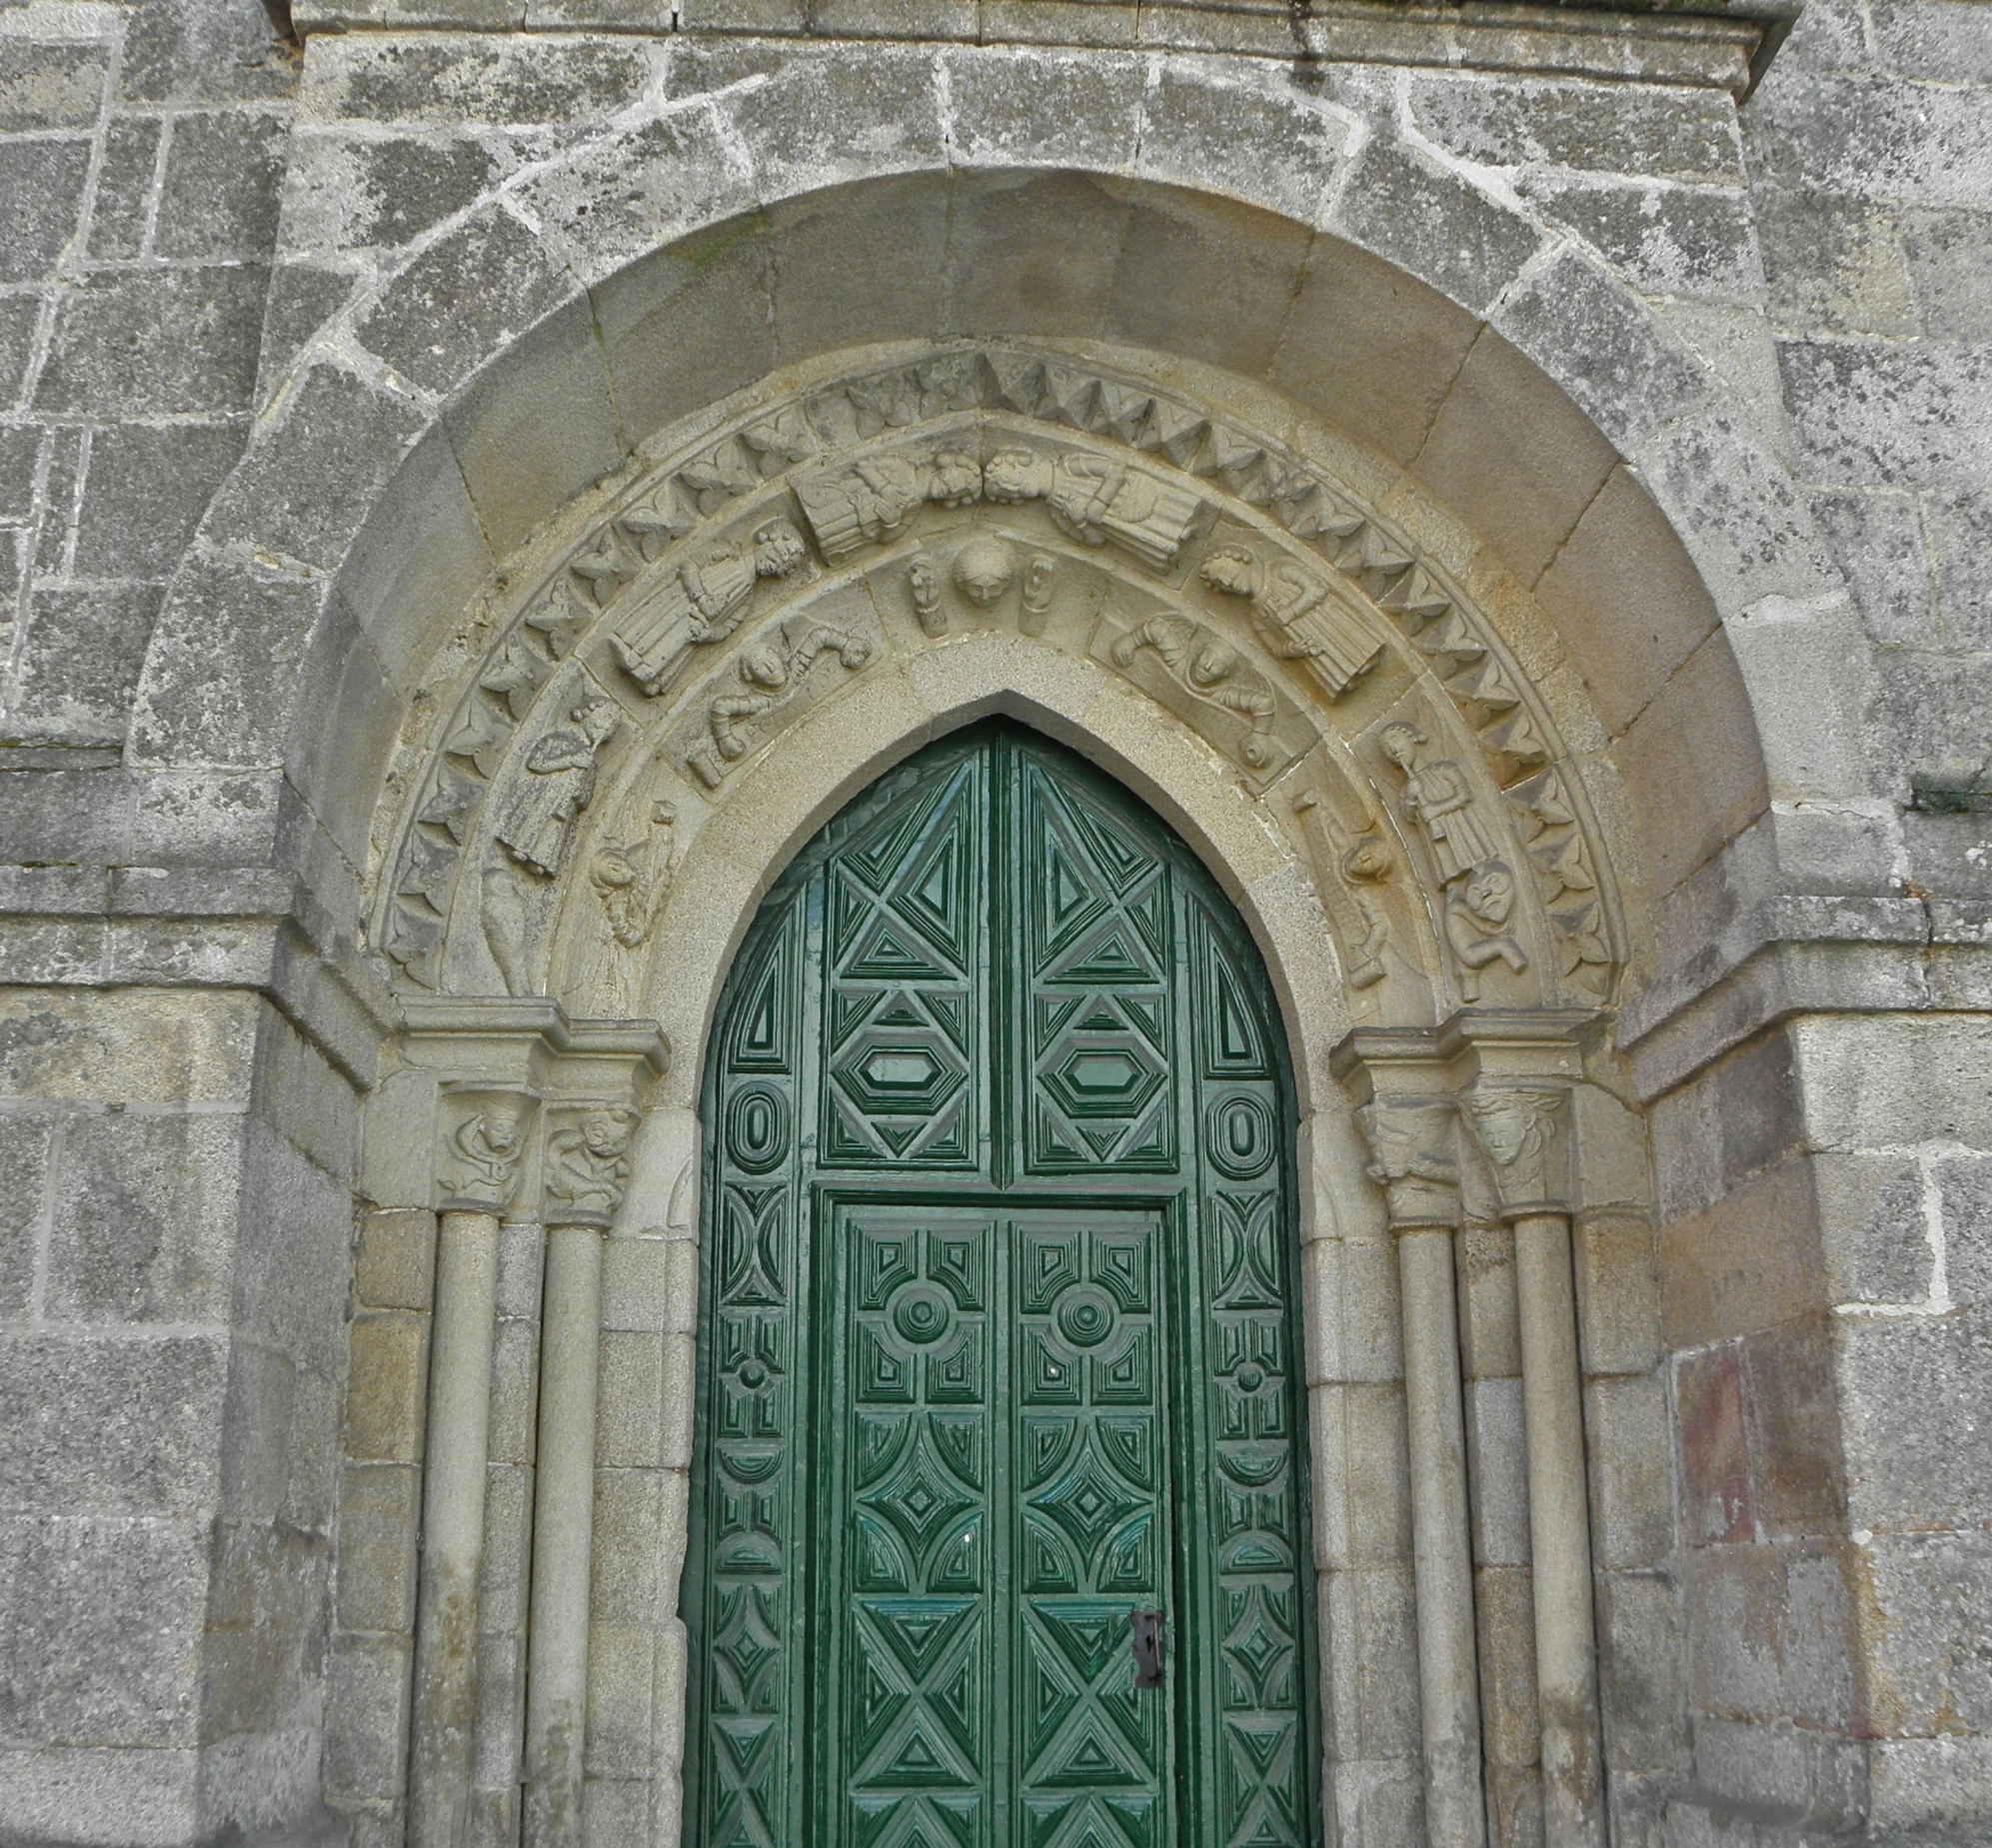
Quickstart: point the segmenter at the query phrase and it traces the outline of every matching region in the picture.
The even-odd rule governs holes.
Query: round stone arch
[[[391,330],[420,315],[437,278],[517,253],[525,195],[485,201],[307,342],[209,516],[154,635],[128,751],[136,766],[199,771],[218,785],[279,764],[315,826],[285,830],[305,877],[344,913],[396,723],[453,613],[560,507],[618,477],[655,429],[819,351],[880,339],[950,334],[1118,340],[1219,368],[1326,422],[1374,455],[1379,496],[1393,483],[1451,513],[1496,612],[1504,580],[1537,595],[1547,625],[1541,679],[1579,681],[1625,771],[1641,841],[1633,879],[1659,901],[1765,811],[1771,790],[1752,706],[1721,618],[1738,617],[1809,552],[1800,517],[1764,457],[1745,454],[1718,387],[1616,280],[1456,174],[1371,148],[1305,214],[1290,170],[1223,170],[1225,196],[1113,173],[1009,171],[986,136],[987,168],[887,172],[816,194],[790,195],[795,169],[757,171],[747,214],[736,190],[704,199],[677,239],[629,261],[640,234],[610,196],[615,163],[646,142],[635,123],[585,145],[538,177],[532,211],[563,204],[558,233],[544,218],[536,264],[562,259],[529,332],[452,343],[426,389],[410,390]],[[1407,172],[1498,261],[1463,271],[1389,206]],[[1239,99],[1213,77],[1186,73],[1179,102]],[[1322,119],[1289,101],[1280,126],[1321,143]],[[692,159],[691,129],[676,117],[674,161]],[[835,133],[857,150],[867,125],[839,118]],[[804,82],[813,59],[755,93]],[[1166,167],[1159,130],[1144,161]],[[216,652],[217,629],[246,645]],[[644,184],[662,187],[654,148]]]

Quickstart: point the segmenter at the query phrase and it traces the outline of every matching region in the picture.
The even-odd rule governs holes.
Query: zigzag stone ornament
[[[1423,678],[1417,735],[1384,752],[1404,786],[1356,799],[1365,811],[1404,821],[1310,858],[1331,916],[1347,916],[1352,989],[1414,974],[1425,951],[1392,940],[1386,883],[1396,866],[1433,883],[1425,898],[1445,966],[1423,976],[1470,1002],[1497,973],[1501,1004],[1608,998],[1620,955],[1613,898],[1577,778],[1563,770],[1552,724],[1491,627],[1445,576],[1312,460],[1132,371],[996,343],[962,343],[793,389],[631,481],[511,607],[460,684],[433,690],[441,714],[426,753],[403,773],[414,792],[381,872],[372,932],[403,983],[446,988],[497,958],[509,988],[538,992],[559,931],[571,838],[606,826],[590,812],[595,746],[549,760],[555,735],[586,730],[578,714],[555,727],[531,723],[548,700],[576,700],[576,669],[597,689],[601,724],[632,725],[682,781],[654,795],[680,804],[683,843],[740,772],[795,720],[882,660],[997,628],[1140,689],[1230,762],[1257,800],[1324,740],[1353,745]],[[661,894],[640,906],[607,838],[587,850],[608,883],[589,916],[647,937]]]

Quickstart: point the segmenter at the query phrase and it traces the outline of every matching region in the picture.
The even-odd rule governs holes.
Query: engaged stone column
[[[1569,1079],[1580,1074],[1575,1047],[1558,1022],[1538,1015],[1455,1021],[1447,1031],[1470,1044],[1477,1070],[1461,1105],[1483,1151],[1514,1236],[1527,1454],[1546,1848],[1605,1848],[1590,1535],[1572,1254],[1573,1157]]]
[[[1358,1029],[1335,1051],[1335,1072],[1365,1097],[1355,1116],[1372,1152],[1368,1175],[1382,1188],[1398,1255],[1409,1459],[1427,1835],[1431,1848],[1484,1848],[1486,1837],[1466,1454],[1461,1386],[1453,1245],[1460,1214],[1456,1152],[1457,1115],[1428,1038]]]
[[[475,1726],[478,1589],[483,1557],[490,1401],[500,1223],[517,1187],[536,1098],[528,1091],[461,1083],[443,1087],[436,1168],[439,1224],[410,1767],[409,1835],[416,1848],[454,1848],[461,1838],[470,1797]]]
[[[527,1711],[525,1836],[535,1848],[581,1841],[601,1311],[602,1240],[622,1199],[629,1172],[628,1149],[636,1112],[616,1102],[592,1101],[549,1113],[543,1183],[548,1240],[542,1314],[542,1359]]]

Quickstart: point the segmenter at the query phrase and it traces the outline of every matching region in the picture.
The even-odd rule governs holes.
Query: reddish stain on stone
[[[1743,1414],[1741,1372],[1735,1347],[1725,1345],[1681,1360],[1675,1376],[1687,1536],[1691,1543],[1705,1544],[1748,1540],[1754,1537],[1755,1514]]]

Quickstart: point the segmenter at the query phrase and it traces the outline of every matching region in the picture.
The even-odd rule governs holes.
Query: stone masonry
[[[423,741],[509,596],[627,481],[638,444],[839,348],[969,335],[1118,344],[1227,381],[1261,419],[1330,427],[1377,504],[1471,588],[1581,750],[1613,767],[1600,827],[1626,898],[1625,977],[1585,1043],[1602,1163],[1571,1203],[1608,1836],[1618,1848],[1958,1848],[1992,1839],[1992,11],[1989,0],[1806,0],[1803,11],[1064,0],[0,0],[0,1848],[407,1840],[440,1212],[379,1103],[408,1093],[410,1002],[370,925]],[[574,1841],[675,1845],[687,1664],[677,1610],[697,1329],[696,1210],[671,1189],[692,1154],[704,996],[657,1003],[673,1047],[624,1218],[603,1229],[586,1802]],[[1513,1225],[1469,1185],[1455,1249],[1488,1841],[1545,1841],[1534,1663]],[[496,1204],[473,1795],[455,1841],[520,1841],[546,1214]],[[1309,1300],[1362,1303],[1308,1360],[1317,1411],[1350,1433],[1350,1559],[1409,1557],[1404,1370],[1381,1204],[1368,1199],[1308,1255]],[[1333,1848],[1437,1848],[1416,1784],[1418,1689],[1392,1668],[1415,1628],[1408,1572],[1345,1571],[1331,1619],[1384,1642],[1335,1680]],[[1314,1125],[1323,1195],[1363,1174],[1344,1097]],[[793,834],[742,827],[711,864],[749,889]],[[534,996],[532,1058],[571,1059],[567,1015]],[[679,902],[666,926],[703,945],[728,925]]]

